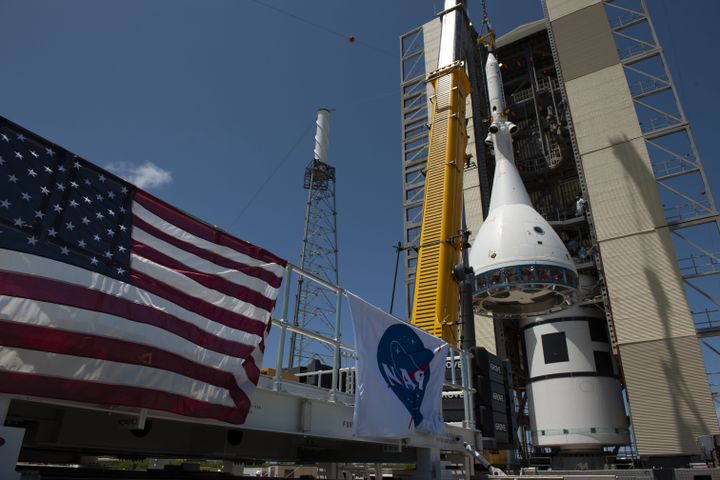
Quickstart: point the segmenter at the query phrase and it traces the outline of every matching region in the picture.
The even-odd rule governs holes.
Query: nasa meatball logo
[[[377,359],[379,371],[390,389],[402,403],[410,414],[414,425],[417,426],[424,420],[420,410],[431,374],[429,366],[433,356],[432,351],[425,348],[419,336],[408,325],[396,324],[386,329],[378,344]]]

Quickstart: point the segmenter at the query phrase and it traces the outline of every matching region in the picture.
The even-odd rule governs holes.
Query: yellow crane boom
[[[465,71],[463,62],[455,61],[427,75],[435,92],[431,99],[431,118],[421,232],[415,282],[413,308],[411,320],[413,324],[453,345],[458,344],[459,287],[453,277],[453,268],[460,260],[460,252],[463,247],[461,227],[463,173],[466,160],[465,152],[467,141],[465,113],[466,98],[470,91],[470,82]]]

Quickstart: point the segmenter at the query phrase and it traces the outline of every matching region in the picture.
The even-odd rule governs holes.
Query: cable
[[[265,180],[256,190],[248,201],[239,212],[236,217],[230,224],[226,231],[230,231],[240,219],[244,213],[252,204],[262,191],[264,188],[277,173],[280,169],[289,159],[295,149],[306,136],[315,124],[312,121],[298,138],[284,157]]]
[[[483,15],[481,27],[478,33],[479,35],[478,42],[486,45],[490,50],[490,51],[494,51],[495,43],[495,33],[490,22],[488,13],[487,8],[486,0],[481,0],[481,3]]]
[[[393,311],[395,296],[397,280],[398,269],[399,265],[400,253],[405,249],[400,241],[398,241],[396,246],[394,247],[396,251],[396,256],[395,267],[394,271],[392,288],[391,299],[389,310],[389,312],[392,316]]]
[[[321,30],[327,33],[346,39],[350,38],[350,36],[308,19],[273,5],[271,5],[260,0],[250,0],[252,2],[274,11]],[[394,58],[397,56],[388,51],[362,41],[356,40],[353,42],[386,55]]]

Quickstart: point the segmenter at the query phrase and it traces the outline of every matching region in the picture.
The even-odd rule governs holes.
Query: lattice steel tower
[[[326,109],[319,109],[317,114],[314,157],[305,169],[304,180],[304,187],[308,192],[303,241],[300,260],[300,268],[334,285],[339,284],[335,189],[335,167],[328,164],[329,117],[330,111]],[[335,337],[335,316],[338,308],[337,295],[315,282],[305,282],[301,275],[298,281],[293,324],[303,329],[323,334],[329,337]],[[290,338],[289,359],[289,367],[305,365],[312,359],[318,359],[325,364],[330,364],[333,352],[329,345],[314,341],[309,336],[293,333]]]

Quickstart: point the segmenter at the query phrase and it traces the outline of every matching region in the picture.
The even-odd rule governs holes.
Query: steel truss
[[[317,159],[313,159],[305,169],[304,187],[308,192],[304,232],[300,261],[300,268],[325,281],[336,285],[339,283],[335,193],[335,168]],[[330,337],[335,335],[335,319],[339,306],[336,294],[318,282],[307,282],[301,275],[298,279],[293,324],[301,328]],[[334,352],[327,344],[314,342],[309,337],[292,334],[290,339],[289,354],[289,367],[307,365],[311,360],[318,359],[325,365],[332,365]]]
[[[401,60],[401,101],[402,123],[403,173],[403,235],[405,267],[405,301],[407,312],[411,311],[420,232],[421,227],[425,180],[425,166],[427,159],[427,149],[429,137],[428,118],[428,99],[425,78],[425,60],[423,28],[420,27],[404,35],[400,38]]]

